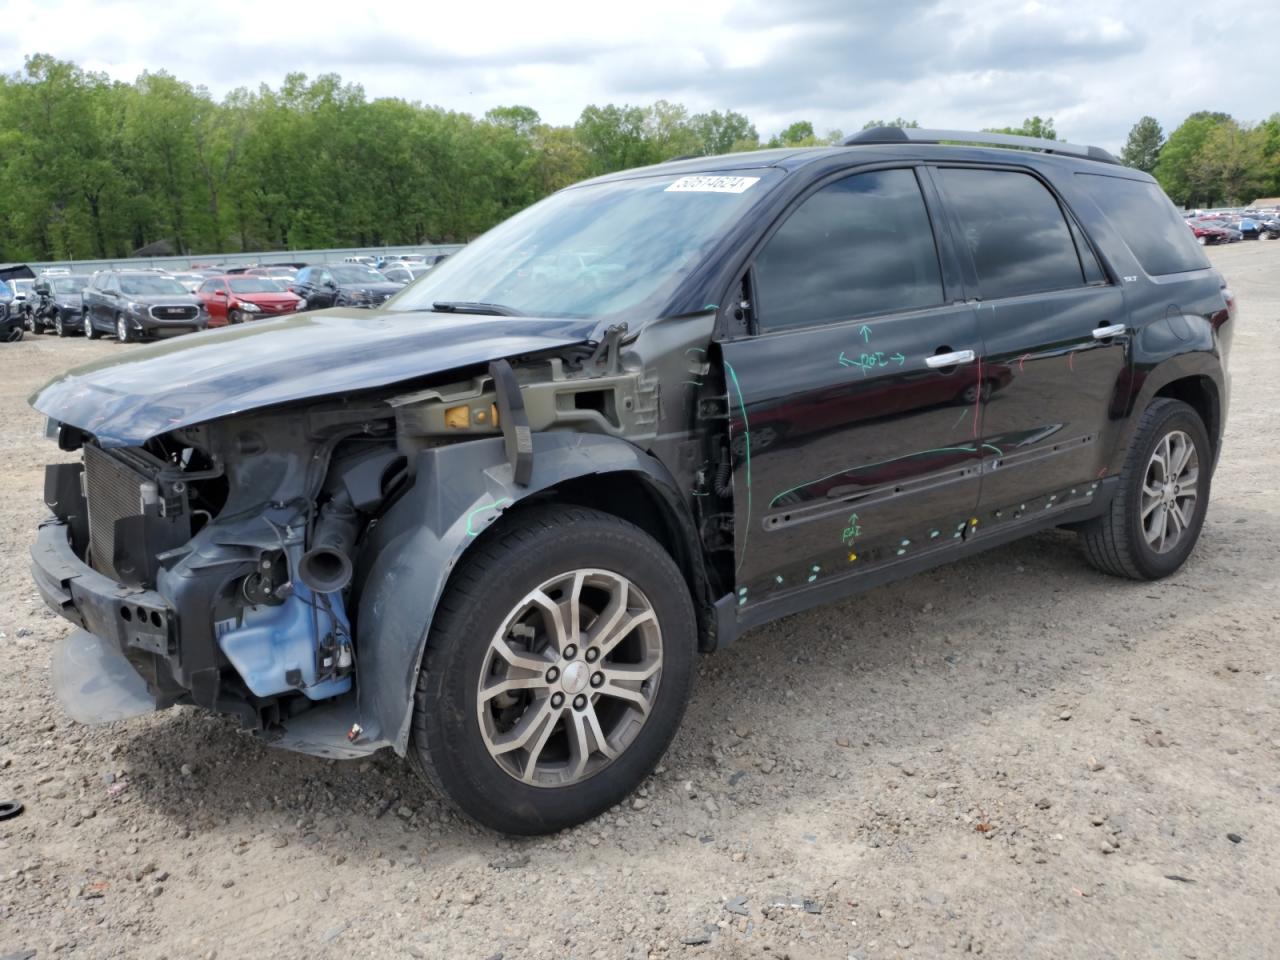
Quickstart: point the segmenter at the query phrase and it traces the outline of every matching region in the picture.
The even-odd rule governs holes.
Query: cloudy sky
[[[624,6],[591,1],[362,4],[324,0],[279,6],[266,0],[66,0],[6,0],[5,28],[0,34],[0,68],[17,71],[25,54],[44,51],[128,81],[144,70],[163,69],[220,95],[237,86],[278,85],[286,71],[334,72],[363,85],[370,96],[395,96],[477,113],[497,104],[528,103],[550,122],[571,123],[586,103],[678,101],[695,110],[731,108],[747,114],[766,137],[796,119],[809,119],[818,130],[857,130],[867,119],[913,118],[928,126],[969,129],[1016,124],[1031,114],[1054,117],[1060,137],[1118,148],[1137,117],[1151,113],[1169,130],[1195,109],[1224,110],[1243,120],[1258,120],[1280,109],[1273,43],[1280,34],[1280,5],[1272,0],[1133,0],[1109,3],[1087,0],[1053,3],[982,0],[703,0],[653,0]]]

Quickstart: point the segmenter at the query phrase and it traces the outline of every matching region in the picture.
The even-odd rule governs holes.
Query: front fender
[[[617,472],[639,472],[664,491],[669,502],[681,503],[674,480],[662,463],[626,441],[600,435],[547,432],[534,435],[533,471],[528,486],[515,485],[503,440],[497,437],[424,450],[416,456],[416,482],[373,527],[358,562],[357,677],[359,712],[367,735],[389,741],[400,756],[406,752],[410,731],[414,689],[433,615],[450,575],[474,539],[517,502],[573,478]]]

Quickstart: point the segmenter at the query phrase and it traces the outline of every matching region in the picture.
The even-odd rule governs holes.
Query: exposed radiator
[[[147,478],[130,466],[91,444],[86,444],[83,448],[85,490],[88,504],[88,519],[90,539],[90,561],[93,568],[115,580],[121,579],[112,562],[115,552],[115,524],[118,519],[142,514],[140,486]]]

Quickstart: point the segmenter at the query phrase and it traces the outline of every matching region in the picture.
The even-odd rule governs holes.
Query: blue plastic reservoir
[[[349,644],[350,628],[340,594],[327,594],[328,610],[322,602],[316,608],[311,605],[317,603],[313,592],[295,581],[293,594],[282,605],[245,607],[241,625],[222,634],[219,639],[221,648],[252,692],[263,697],[299,690],[312,700],[321,700],[347,692],[353,683],[350,675],[318,682],[317,652],[322,638],[332,635],[341,644]],[[287,682],[287,674],[295,669],[301,676],[301,686]]]

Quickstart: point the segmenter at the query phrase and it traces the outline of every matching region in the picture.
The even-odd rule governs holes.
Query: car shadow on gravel
[[[1102,630],[1089,649],[1105,661],[1123,661],[1149,628],[1147,607],[1166,607],[1171,597],[1195,609],[1206,591],[1227,605],[1259,590],[1258,581],[1231,567],[1244,563],[1241,538],[1280,539],[1280,518],[1238,506],[1217,505],[1195,554],[1183,571],[1160,583],[1131,583],[1089,569],[1072,534],[1054,531],[754,630],[725,651],[703,660],[693,700],[653,791],[655,802],[683,800],[679,785],[689,779],[741,802],[737,831],[768,830],[779,802],[802,781],[802,796],[791,800],[813,811],[848,799],[850,783],[832,772],[860,750],[918,748],[924,741],[963,743],[975,726],[1039,698],[1049,710],[1049,693],[1084,652],[1066,639],[1083,608]],[[331,761],[275,750],[239,731],[233,721],[187,707],[139,719],[120,731],[114,763],[129,779],[120,799],[149,806],[181,832],[232,831],[242,844],[290,842],[348,858],[394,857],[450,850],[461,856],[498,837],[457,817],[389,750],[360,761]]]

